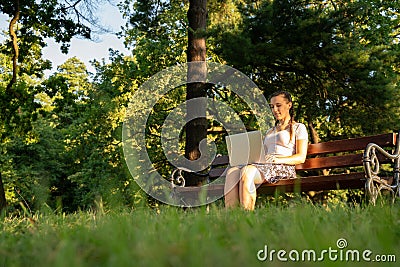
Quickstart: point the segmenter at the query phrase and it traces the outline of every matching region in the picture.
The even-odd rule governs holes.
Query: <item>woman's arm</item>
[[[307,155],[308,141],[309,140],[296,140],[296,153],[291,156],[276,156],[274,163],[285,164],[294,165],[304,163],[305,160]]]

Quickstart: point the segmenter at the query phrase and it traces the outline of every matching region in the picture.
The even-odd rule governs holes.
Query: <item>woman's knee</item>
[[[236,167],[230,167],[227,171],[227,176],[232,175],[234,175],[236,173],[240,173],[241,169],[240,168],[235,166]]]
[[[258,171],[256,167],[251,165],[246,165],[248,166],[244,166],[241,170],[241,179],[247,179],[251,178],[255,176],[257,172]]]
[[[245,166],[241,171],[241,182],[244,187],[244,188],[248,193],[252,194],[256,193],[255,180],[258,170],[254,166],[248,165],[250,166]]]
[[[225,178],[225,184],[229,186],[233,186],[237,184],[239,182],[240,178],[240,168],[236,167],[232,167],[227,170],[227,174]]]
[[[248,165],[244,167],[243,167],[241,171],[240,178],[242,182],[252,182],[256,184],[262,183],[263,179],[261,174],[257,168],[258,167],[256,167],[252,165]]]

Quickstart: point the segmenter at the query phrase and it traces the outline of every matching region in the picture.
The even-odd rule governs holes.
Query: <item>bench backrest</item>
[[[396,144],[396,133],[390,133],[388,134],[383,134],[371,136],[332,141],[315,144],[309,144],[307,154],[307,158],[305,162],[296,166],[296,170],[313,170],[318,169],[341,168],[359,166],[363,166],[363,151],[369,143],[374,143],[384,148],[394,148]],[[382,158],[382,163],[388,163],[388,161]]]
[[[396,143],[396,133],[389,133],[387,134],[383,134],[371,136],[341,140],[332,141],[315,144],[309,144],[308,148],[306,161],[302,164],[296,165],[296,171],[304,171],[325,169],[354,167],[363,165],[363,151],[369,143],[374,143],[384,148],[390,149],[395,147]],[[229,162],[228,156],[225,155],[214,158],[209,175],[211,179],[219,177],[225,173],[225,170]],[[382,158],[381,163],[390,163],[387,159]]]

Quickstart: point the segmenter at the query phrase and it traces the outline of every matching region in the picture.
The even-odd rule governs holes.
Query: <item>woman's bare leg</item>
[[[227,173],[226,178],[224,189],[225,207],[227,208],[234,207],[238,206],[240,202],[239,191],[240,171],[241,173],[240,168],[236,167],[231,167],[233,168],[228,169]]]
[[[254,210],[256,199],[256,185],[263,183],[263,179],[262,175],[255,166],[249,165],[244,167],[241,171],[240,175],[241,179],[239,187],[240,202],[244,209],[249,210]]]

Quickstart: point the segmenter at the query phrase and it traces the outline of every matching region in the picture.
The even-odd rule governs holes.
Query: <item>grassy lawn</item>
[[[34,222],[26,218],[17,218],[3,217],[0,222],[0,266],[149,266],[292,266],[295,261],[302,266],[399,266],[394,262],[372,262],[378,256],[389,258],[391,254],[400,262],[400,204],[382,204],[351,207],[343,205],[320,206],[300,201],[293,201],[286,205],[278,204],[263,204],[258,206],[255,212],[248,212],[238,209],[226,211],[220,202],[207,207],[186,210],[169,206],[162,206],[157,209],[143,208],[104,211],[82,212],[68,215],[62,214],[40,214],[33,216]],[[277,252],[270,254],[272,250],[283,250],[279,256],[289,262],[279,261]],[[371,250],[365,254],[372,261],[366,263],[361,254],[366,250]],[[361,261],[355,261],[358,253]]]

